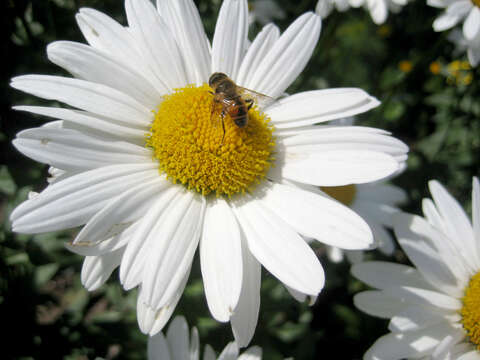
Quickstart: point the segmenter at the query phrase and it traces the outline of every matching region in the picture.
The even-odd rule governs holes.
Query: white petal
[[[169,325],[167,333],[167,339],[170,350],[172,356],[172,360],[187,360],[189,357],[189,331],[187,322],[183,316],[176,316]]]
[[[134,222],[143,216],[151,207],[158,197],[159,194],[171,185],[167,180],[163,179],[159,177],[148,182],[144,182],[133,187],[116,198],[95,215],[82,229],[73,241],[73,245],[86,244],[90,245],[101,242],[122,232]]]
[[[354,304],[357,308],[366,313],[370,315],[382,318],[388,319],[394,316],[402,311],[406,306],[397,298],[393,296],[387,294],[382,291],[364,291],[355,295],[353,299]]]
[[[427,198],[423,198],[425,199],[422,199],[422,210],[426,219],[432,226],[445,233],[447,232],[447,231],[443,223],[443,220],[436,207],[434,203],[431,199]]]
[[[39,162],[46,163],[54,167],[70,172],[74,172],[87,171],[92,169],[115,164],[152,163],[150,150],[140,146],[121,141],[107,141],[84,135],[77,131],[66,129],[54,129],[42,127],[24,130],[17,134],[17,138],[12,142],[15,147],[25,155]]]
[[[431,287],[422,277],[422,276],[415,268],[405,265],[380,261],[370,261],[353,265],[351,269],[352,275],[363,282],[372,287],[380,289],[385,289],[394,286],[403,286],[416,287],[430,289]]]
[[[405,309],[400,313],[394,316],[389,324],[389,331],[396,332],[415,331],[443,322],[449,322],[451,323],[461,321],[461,315],[453,311],[449,312],[445,311],[443,312],[436,308],[420,306],[416,306],[411,306]]]
[[[422,274],[424,278],[432,284],[436,289],[455,297],[461,297],[463,294],[463,289],[455,277],[447,266],[439,258],[437,252],[426,244],[405,239],[405,237],[401,232],[396,232],[399,239],[399,243],[411,261]]]
[[[406,192],[402,189],[396,186],[391,184],[379,183],[373,183],[367,184],[358,185],[358,190],[355,196],[356,200],[362,199],[390,205],[395,205],[403,203],[407,200]]]
[[[52,184],[36,197],[23,203],[13,211],[10,218],[12,222],[13,231],[28,233],[38,233],[70,228],[85,224],[95,213],[103,208],[109,201],[138,183],[150,180],[158,175],[155,164],[123,164],[99,168],[76,175]]]
[[[143,289],[146,302],[154,309],[158,309],[166,305],[169,300],[177,290],[186,272],[190,268],[200,235],[205,205],[205,199],[189,191],[175,201],[171,210],[162,214],[155,227],[156,231],[152,231],[149,237],[154,237],[151,251],[146,260],[143,273]]]
[[[78,43],[66,41],[58,41],[48,45],[47,52],[49,60],[57,65],[62,67],[78,78],[89,81],[102,84],[121,91],[135,99],[146,107],[154,110],[162,100],[161,96],[149,82],[149,81],[136,71],[98,51],[91,47]]]
[[[301,149],[309,149],[313,151],[321,152],[341,148],[346,150],[349,149],[375,151],[393,156],[399,163],[406,160],[407,156],[408,148],[403,142],[393,137],[383,133],[376,133],[367,128],[360,128],[353,126],[346,126],[328,127],[318,126],[318,131],[303,131],[296,135],[288,137],[279,141],[278,147],[287,151],[291,148],[303,147]]]
[[[240,347],[244,347],[249,344],[254,334],[258,319],[260,302],[261,268],[260,264],[253,256],[248,248],[247,240],[242,232],[242,247],[243,273],[242,288],[238,304],[231,319],[231,324],[235,340]]]
[[[85,288],[90,291],[93,291],[97,289],[107,281],[113,271],[120,263],[124,252],[124,247],[117,250],[100,256],[87,256],[84,261],[81,273],[81,281]]]
[[[162,332],[160,332],[155,335],[148,338],[147,351],[147,356],[148,360],[171,360],[170,351],[169,347]]]
[[[275,276],[288,286],[303,293],[315,296],[320,292],[324,284],[324,273],[321,265],[311,248],[306,243],[294,230],[267,208],[263,208],[258,202],[251,200],[238,207],[237,216],[248,241],[248,246],[253,255]]]
[[[468,59],[472,67],[476,67],[480,62],[480,46],[476,47],[469,47],[467,50]]]
[[[164,83],[170,90],[184,86],[188,83],[185,74],[184,63],[177,45],[170,30],[163,20],[159,15],[151,2],[147,0],[127,0],[125,3],[125,9],[130,29],[144,58],[156,76],[157,81]]]
[[[266,206],[302,235],[313,238],[326,244],[344,249],[363,249],[371,247],[374,243],[370,229],[363,219],[347,207],[338,202],[327,197],[290,186],[279,184],[271,183],[264,188],[259,189],[255,194]]]
[[[216,320],[225,322],[229,320],[238,302],[242,285],[242,259],[240,230],[234,215],[226,201],[218,199],[209,202],[206,210],[203,228],[203,232],[200,244],[200,256],[202,276],[204,284],[205,294],[210,311]]]
[[[85,242],[74,244],[69,243],[65,243],[64,246],[69,250],[77,254],[84,256],[100,256],[118,249],[125,246],[131,239],[136,231],[137,230],[139,221],[137,221],[118,234],[102,241],[98,243],[85,243]]]
[[[238,360],[261,360],[262,356],[262,349],[258,346],[254,346],[249,348],[240,355],[240,357],[238,357]]]
[[[120,123],[113,119],[83,111],[68,109],[48,107],[32,106],[14,106],[13,110],[26,111],[32,113],[51,117],[63,120],[64,127],[70,122],[81,127],[87,131],[84,132],[90,131],[101,134],[103,138],[120,139],[138,144],[144,144],[145,140],[145,136],[146,128],[142,129],[137,127],[130,127],[125,124]]]
[[[445,225],[449,235],[452,240],[456,240],[456,246],[464,256],[466,261],[475,269],[480,268],[480,260],[477,255],[476,250],[476,246],[473,233],[472,226],[466,214],[460,205],[446,190],[438,181],[429,181],[429,187],[431,194],[440,214],[444,220]]]
[[[79,26],[84,36],[92,47],[104,52],[133,69],[141,73],[156,89],[157,93],[162,94],[166,94],[169,90],[162,82],[157,80],[154,74],[145,61],[144,56],[138,46],[138,42],[136,41],[129,28],[123,26],[108,16],[98,11],[88,8],[82,8],[76,17]]]
[[[260,32],[249,47],[244,59],[243,59],[236,81],[238,84],[247,88],[253,88],[250,84],[252,77],[262,60],[278,39],[279,37],[279,29],[273,24],[267,24]]]
[[[472,41],[479,38],[480,34],[480,10],[477,6],[473,6],[463,25],[463,33],[465,37],[468,41]]]
[[[321,24],[321,18],[313,13],[309,12],[304,14],[294,21],[276,42],[257,67],[248,84],[254,90],[275,98],[281,95],[291,84],[303,70],[310,58],[317,43],[320,34]]]
[[[386,21],[388,14],[388,10],[386,0],[367,0],[367,6],[369,10],[371,16],[374,23],[378,25],[382,24]]]
[[[364,356],[365,360],[383,359],[396,360],[407,358],[418,358],[430,354],[439,343],[447,336],[458,331],[451,326],[447,324],[433,326],[429,328],[405,333],[395,334],[389,334],[379,338],[371,348],[367,352]]]
[[[311,306],[316,302],[317,298],[316,296],[309,296],[296,290],[291,288],[287,286],[285,286],[285,287],[289,293],[293,298],[299,302],[303,302],[302,303],[308,300],[308,305]]]
[[[449,14],[445,12],[434,20],[433,25],[433,27],[434,31],[438,32],[447,30],[455,26],[461,19],[461,18],[455,15]]]
[[[172,186],[161,194],[145,215],[139,224],[137,229],[128,244],[120,268],[120,280],[126,290],[128,290],[138,285],[143,279],[143,271],[147,257],[151,253],[156,234],[162,230],[158,228],[159,220],[164,212],[168,213],[176,199],[175,197],[181,192],[181,187],[177,186]]]
[[[190,268],[185,275],[180,285],[174,295],[169,301],[168,304],[156,311],[146,305],[143,296],[142,287],[139,291],[137,303],[137,318],[140,329],[142,332],[151,336],[157,334],[163,328],[170,318],[185,288],[190,272]]]
[[[423,219],[419,217],[404,213],[397,213],[394,217],[394,231],[399,243],[412,261],[423,275],[425,279],[438,288],[455,294],[460,291],[467,285],[465,279],[468,279],[468,273],[461,258],[452,246],[448,238],[431,226]]]
[[[144,127],[148,126],[153,116],[149,109],[145,107],[129,96],[115,89],[99,84],[92,83],[84,80],[67,78],[57,76],[37,75],[26,75],[17,77],[12,79],[11,86],[17,89],[48,100],[56,100],[77,108],[95,113],[104,116],[113,118],[122,123],[129,125]]]
[[[204,349],[203,360],[215,360],[217,359],[216,354],[209,344],[206,344],[205,348]]]
[[[235,342],[231,342],[227,344],[227,345],[223,350],[221,354],[219,355],[218,360],[236,360],[238,356],[239,350],[237,345]]]
[[[269,176],[280,182],[284,178],[302,183],[320,186],[338,186],[369,182],[384,178],[394,173],[399,167],[397,160],[393,157],[387,154],[375,151],[363,150],[358,151],[347,149],[343,149],[344,145],[330,145],[328,150],[315,152],[307,146],[290,147],[283,152],[276,153],[276,167],[270,170]]]
[[[456,360],[480,360],[480,355],[477,349],[463,354],[456,358]]]
[[[182,54],[183,59],[185,59],[185,70],[188,83],[195,83],[199,85],[207,81],[211,71],[211,65],[210,46],[209,41],[205,33],[202,22],[195,4],[192,0],[180,0],[182,1],[170,0],[167,1],[157,0],[157,7],[160,14],[169,27],[176,40]]]
[[[462,306],[461,300],[456,299],[438,292],[424,289],[402,286],[404,287],[391,287],[384,290],[385,294],[401,299],[407,304],[420,305],[431,307],[437,307],[441,309],[452,310],[460,310]]]
[[[479,181],[477,177],[473,177],[472,182],[472,218],[473,228],[475,240],[477,247],[477,256],[480,255],[480,185]]]
[[[199,360],[200,352],[200,347],[198,330],[194,327],[191,330],[190,340],[189,359],[192,360]]]
[[[337,89],[331,89],[302,92],[279,100],[272,106],[265,111],[275,125],[278,129],[303,126],[351,116],[365,112],[380,105],[379,101],[362,90],[354,88],[339,88]]]
[[[246,0],[225,0],[222,4],[217,20],[212,46],[212,73],[217,72],[223,72],[233,79],[237,78],[238,71],[242,62],[247,47],[248,25],[248,5]]]

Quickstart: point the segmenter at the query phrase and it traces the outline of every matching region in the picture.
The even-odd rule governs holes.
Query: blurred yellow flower
[[[435,62],[430,63],[429,68],[430,72],[435,75],[437,75],[439,74],[441,70],[441,66],[439,62],[437,61],[433,61]]]
[[[413,68],[413,65],[411,61],[405,60],[403,60],[399,62],[398,67],[401,71],[405,73],[409,73]]]

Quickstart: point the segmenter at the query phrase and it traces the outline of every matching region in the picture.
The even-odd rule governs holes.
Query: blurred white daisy
[[[374,23],[378,25],[382,24],[387,20],[388,12],[398,13],[408,2],[408,0],[318,0],[316,7],[316,11],[322,18],[326,18],[335,7],[337,10],[342,12],[347,10],[351,7],[355,8],[362,7],[367,9]]]
[[[382,181],[366,184],[355,184],[337,187],[321,187],[321,190],[342,203],[348,206],[363,218],[369,225],[372,231],[374,238],[378,244],[378,249],[387,256],[392,254],[395,248],[394,241],[387,229],[392,227],[392,218],[393,214],[399,211],[398,206],[406,200],[406,195],[404,191],[398,187]],[[363,260],[364,251],[360,250],[345,250],[335,247],[328,247],[328,255],[331,261],[338,262],[344,260],[344,254],[351,263],[356,263]]]
[[[363,359],[457,359],[461,360],[480,359],[480,257],[480,186],[477,178],[473,178],[472,210],[473,227],[459,203],[436,181],[430,181],[429,186],[433,199],[423,199],[423,210],[425,218],[404,213],[394,214],[394,230],[399,243],[415,267],[393,263],[372,261],[354,265],[352,269],[353,275],[378,290],[365,291],[356,295],[354,301],[356,306],[370,315],[391,319],[389,326],[390,333],[378,339],[366,353]]]
[[[76,19],[89,45],[63,41],[50,44],[47,50],[50,60],[73,74],[75,78],[39,75],[20,76],[12,80],[12,87],[46,99],[59,101],[78,109],[28,106],[20,106],[16,109],[61,119],[46,126],[22,131],[13,142],[18,150],[35,160],[49,164],[56,179],[45,190],[17,207],[11,214],[14,232],[38,233],[84,226],[68,248],[86,257],[82,271],[82,282],[90,291],[99,288],[119,265],[120,282],[126,290],[139,287],[137,314],[141,331],[152,335],[160,331],[171,315],[186,285],[195,251],[198,246],[207,304],[214,318],[231,324],[238,346],[246,346],[255,332],[260,302],[260,263],[295,294],[316,296],[324,286],[323,268],[301,234],[344,249],[364,249],[373,246],[373,237],[367,224],[351,210],[315,190],[317,186],[337,186],[375,181],[393,174],[405,162],[407,147],[384,131],[362,127],[312,126],[315,124],[364,112],[378,105],[378,101],[360,89],[349,88],[308,91],[277,100],[267,108],[253,107],[248,113],[248,125],[238,127],[227,113],[224,119],[224,132],[215,117],[212,90],[206,83],[214,72],[223,72],[240,85],[275,98],[281,95],[303,69],[311,56],[320,34],[321,19],[313,13],[302,14],[280,37],[279,29],[271,24],[264,27],[248,48],[248,13],[246,0],[227,0],[222,4],[212,44],[207,39],[197,10],[191,0],[159,0],[156,8],[147,0],[126,0],[127,28],[94,9],[81,9]]]
[[[249,23],[257,22],[262,25],[264,25],[277,19],[284,19],[286,15],[284,10],[278,5],[276,1],[272,0],[256,0],[254,1],[249,1]]]
[[[468,41],[464,36],[463,32],[459,29],[454,29],[449,33],[448,38],[451,42],[455,44],[455,48],[452,56],[458,56],[463,53],[467,52],[468,61],[472,67],[476,67],[480,62],[480,41],[474,42],[476,41]]]
[[[438,32],[447,30],[452,28],[463,21],[462,37],[458,37],[458,41],[463,43],[466,47],[469,60],[472,66],[476,66],[480,61],[480,0],[427,0],[428,5],[438,8],[444,8],[445,10],[443,14],[436,18],[433,24],[433,29]]]
[[[199,337],[197,329],[193,327],[190,333],[186,319],[180,316],[176,316],[169,325],[166,336],[161,332],[149,338],[148,343],[147,360],[168,360],[172,359],[185,360],[198,360],[200,357],[200,348]],[[226,360],[260,360],[262,357],[262,349],[257,346],[250,347],[239,356],[239,346],[234,342],[230,342],[223,350],[217,359]],[[216,360],[217,356],[211,346],[207,344],[204,349],[202,360]]]

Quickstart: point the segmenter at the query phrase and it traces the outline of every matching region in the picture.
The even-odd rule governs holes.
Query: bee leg
[[[222,122],[223,134],[221,144],[222,147],[223,145],[223,144],[225,136],[225,127],[224,123],[225,111],[222,110],[221,114]]]
[[[249,111],[252,107],[254,103],[254,100],[252,99],[246,99],[245,101],[248,105],[247,111]]]

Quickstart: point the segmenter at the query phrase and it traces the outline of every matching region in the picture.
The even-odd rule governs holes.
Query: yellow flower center
[[[146,145],[154,150],[154,157],[158,160],[160,172],[165,174],[174,183],[182,183],[189,189],[194,190],[204,195],[214,192],[218,196],[231,196],[238,193],[243,193],[264,178],[274,159],[272,155],[274,145],[273,128],[267,116],[254,107],[248,111],[247,125],[241,128],[234,123],[227,111],[223,119],[225,134],[223,130],[221,113],[213,111],[213,98],[210,87],[205,84],[199,87],[189,86],[177,90],[172,94],[166,95],[158,109],[146,140]]]
[[[462,322],[463,326],[467,333],[471,342],[476,346],[477,350],[480,350],[480,272],[471,278],[468,286],[465,291],[465,295],[462,300],[463,306],[461,310]]]
[[[480,0],[472,0],[473,5],[479,7],[480,9]]]
[[[328,194],[330,196],[347,206],[349,206],[353,203],[356,193],[356,186],[353,184],[344,186],[325,187],[321,187],[321,190]]]

